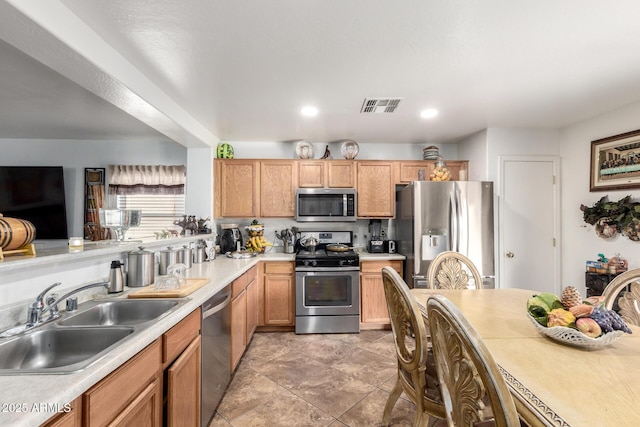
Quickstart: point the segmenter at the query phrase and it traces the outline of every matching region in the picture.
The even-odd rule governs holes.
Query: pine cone
[[[579,292],[574,286],[568,286],[563,289],[561,297],[561,302],[563,306],[567,309],[582,303],[582,299]]]

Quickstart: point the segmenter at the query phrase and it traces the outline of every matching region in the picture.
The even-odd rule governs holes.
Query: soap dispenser
[[[124,264],[118,260],[114,260],[111,264],[109,279],[108,293],[118,293],[124,291],[124,283],[122,267]]]

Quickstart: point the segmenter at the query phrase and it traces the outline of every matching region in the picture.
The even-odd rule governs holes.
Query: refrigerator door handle
[[[459,227],[457,191],[450,198],[450,208],[449,212],[450,216],[449,221],[449,234],[450,242],[449,246],[450,250],[458,252],[459,240],[458,242],[459,237],[458,233],[459,233],[458,227]]]

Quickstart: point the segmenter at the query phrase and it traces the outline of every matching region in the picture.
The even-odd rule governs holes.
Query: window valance
[[[109,193],[118,195],[131,194],[184,194],[185,178],[185,166],[179,165],[109,165]]]

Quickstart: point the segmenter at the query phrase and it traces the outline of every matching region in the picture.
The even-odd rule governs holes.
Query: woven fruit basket
[[[589,348],[597,348],[609,345],[621,338],[625,333],[622,331],[615,331],[606,333],[596,338],[592,338],[577,330],[572,328],[560,326],[549,327],[545,327],[539,324],[531,315],[527,314],[527,316],[531,321],[539,333],[558,342],[578,347]]]
[[[600,297],[582,298],[576,287],[568,286],[563,289],[561,297],[547,292],[543,292],[533,296],[527,300],[527,315],[537,331],[543,335],[561,343],[584,348],[596,348],[610,345],[627,333],[632,334],[631,330],[615,310],[607,309]]]

